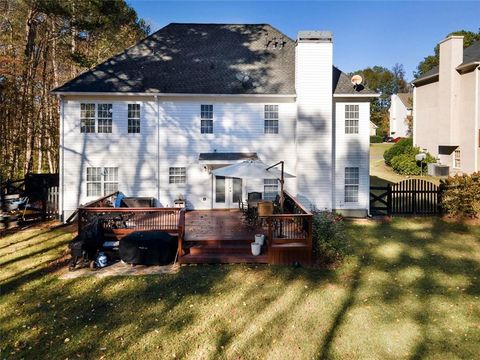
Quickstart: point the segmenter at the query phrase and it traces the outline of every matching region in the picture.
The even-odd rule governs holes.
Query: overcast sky
[[[344,71],[349,72],[370,66],[379,65],[391,68],[396,62],[404,65],[407,77],[410,81],[418,62],[428,55],[433,53],[433,47],[450,32],[463,29],[477,32],[480,27],[480,2],[474,1],[337,1],[246,1],[242,0],[206,1],[193,1],[127,0],[151,26],[153,31],[173,22],[228,23],[269,23],[294,39],[299,30],[331,30],[334,36],[334,64]]]

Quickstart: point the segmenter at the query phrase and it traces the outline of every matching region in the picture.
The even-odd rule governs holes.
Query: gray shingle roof
[[[269,24],[185,24],[173,23],[164,27],[123,52],[111,58],[54,90],[60,92],[122,92],[159,94],[164,93],[197,94],[295,94],[295,42]],[[366,89],[355,91],[347,75],[334,67],[334,94],[374,93]]]
[[[463,56],[463,62],[459,66],[465,65],[474,62],[480,61],[480,41],[476,41],[470,46],[464,49]],[[413,81],[413,83],[421,82],[426,79],[432,76],[439,76],[439,66],[435,66],[424,74],[418,78]]]
[[[407,109],[412,109],[413,105],[413,97],[411,93],[398,93],[397,95],[403,104]]]

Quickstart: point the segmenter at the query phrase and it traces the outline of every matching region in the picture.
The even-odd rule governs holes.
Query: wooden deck
[[[202,210],[198,211],[187,211],[185,218],[185,232],[183,250],[184,252],[180,258],[181,263],[268,263],[267,250],[267,246],[263,247],[261,255],[255,257],[251,253],[251,244],[254,240],[255,234],[262,234],[266,235],[267,229],[262,227],[252,228],[246,225],[239,210]]]

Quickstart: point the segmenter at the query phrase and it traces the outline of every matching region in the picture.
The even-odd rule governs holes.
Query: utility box
[[[449,176],[449,167],[448,165],[444,165],[433,163],[429,163],[428,166],[428,175],[437,177],[444,176],[444,177]]]

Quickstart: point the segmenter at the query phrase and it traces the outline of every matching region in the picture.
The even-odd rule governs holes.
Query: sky
[[[346,73],[372,66],[378,65],[391,68],[397,63],[404,65],[407,79],[412,81],[414,72],[419,62],[426,56],[432,54],[434,46],[450,32],[462,29],[477,32],[480,27],[480,1],[331,1],[251,1],[243,0],[203,1],[194,1],[126,0],[130,5],[134,7],[140,17],[144,18],[154,31],[172,22],[207,23],[269,23],[293,39],[300,30],[328,30],[333,32],[334,40],[334,64]]]

